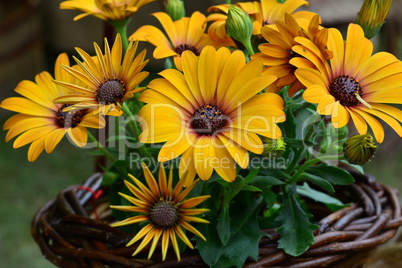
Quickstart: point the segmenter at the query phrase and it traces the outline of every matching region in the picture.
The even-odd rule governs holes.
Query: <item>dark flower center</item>
[[[181,44],[183,45],[180,45],[175,48],[175,52],[180,55],[185,51],[188,50],[192,51],[196,56],[199,56],[199,52],[198,52],[197,48],[196,48],[193,46],[185,44]]]
[[[160,228],[168,228],[173,226],[177,223],[178,217],[178,211],[176,207],[173,202],[165,201],[161,201],[157,203],[156,203],[152,209],[149,215],[150,221],[156,226]]]
[[[195,111],[191,119],[191,126],[195,131],[196,133],[206,135],[212,135],[217,131],[225,127],[228,122],[227,116],[220,110],[217,106],[208,104],[210,105],[203,106]]]
[[[120,102],[123,97],[125,93],[125,90],[124,85],[121,81],[117,80],[110,80],[101,85],[96,94],[96,98],[99,103],[105,104],[109,104],[116,103]]]
[[[59,127],[64,128],[73,128],[77,126],[81,122],[83,118],[86,114],[87,113],[87,109],[79,110],[75,110],[63,112],[64,109],[72,105],[68,104],[65,104],[60,107],[60,108],[56,114],[56,123]]]
[[[341,105],[346,106],[357,106],[360,102],[358,96],[361,97],[362,93],[361,87],[358,81],[354,78],[347,75],[341,75],[334,79],[330,85],[330,94],[336,98],[340,103]]]

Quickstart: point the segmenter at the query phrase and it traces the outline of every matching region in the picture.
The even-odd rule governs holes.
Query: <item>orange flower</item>
[[[141,243],[133,254],[133,256],[137,254],[148,244],[153,241],[149,252],[148,259],[151,257],[160,238],[162,239],[162,259],[165,260],[170,240],[179,261],[180,255],[176,235],[190,248],[195,249],[184,232],[183,228],[205,240],[205,237],[188,222],[205,223],[209,223],[208,221],[195,216],[208,212],[210,209],[193,208],[198,205],[210,197],[210,195],[200,196],[195,197],[185,200],[186,197],[197,184],[197,180],[183,190],[183,180],[180,180],[174,188],[172,187],[173,179],[173,174],[171,171],[167,180],[163,165],[160,164],[158,184],[146,165],[142,163],[145,179],[149,187],[147,187],[133,176],[129,174],[136,186],[125,180],[125,185],[135,197],[121,193],[119,194],[133,204],[125,206],[111,206],[111,208],[130,212],[136,212],[140,214],[111,225],[115,227],[145,222],[149,223],[141,229],[127,245],[128,247],[143,238]]]

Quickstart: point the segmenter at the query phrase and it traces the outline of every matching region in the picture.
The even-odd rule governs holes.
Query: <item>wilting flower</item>
[[[392,0],[365,0],[358,14],[356,19],[356,23],[360,25],[363,29],[366,38],[370,39],[375,36],[380,29],[383,24],[392,4]]]
[[[78,20],[89,15],[91,15],[103,20],[112,21],[125,19],[129,17],[136,12],[143,6],[155,0],[68,0],[60,3],[60,9],[68,9],[79,10],[85,13],[79,15],[74,18],[74,22]]]
[[[207,45],[212,45],[215,43],[205,34],[206,24],[206,18],[201,12],[196,11],[189,17],[184,17],[174,22],[167,13],[159,12],[153,14],[160,22],[166,33],[166,35],[159,29],[155,26],[147,25],[141,27],[129,37],[129,40],[135,40],[146,41],[156,46],[156,47],[153,53],[154,58],[159,59],[170,57],[173,57],[175,65],[181,71],[181,54],[185,51],[189,50],[198,56],[203,48]]]
[[[190,51],[185,51],[182,56],[183,72],[172,69],[163,70],[160,74],[164,78],[158,78],[150,82],[149,89],[141,93],[140,100],[148,104],[140,110],[139,115],[143,132],[140,137],[141,142],[148,143],[166,142],[159,152],[158,160],[162,162],[181,156],[180,167],[180,174],[185,181],[185,186],[191,183],[197,173],[202,180],[209,180],[214,169],[224,180],[231,182],[236,178],[235,161],[243,168],[247,168],[249,161],[248,151],[258,154],[263,153],[263,143],[257,134],[276,139],[281,137],[281,131],[276,123],[285,121],[283,109],[283,100],[277,94],[269,93],[257,94],[275,81],[276,77],[271,75],[261,76],[263,66],[261,60],[253,60],[247,63],[243,52],[237,50],[231,54],[229,48],[221,48],[217,50],[210,46],[203,49],[199,58]]]
[[[344,155],[349,163],[354,164],[363,165],[371,159],[375,152],[377,148],[373,141],[373,137],[367,133],[362,135],[355,135],[348,138],[344,145]]]
[[[299,36],[304,37],[312,41],[322,53],[323,61],[332,57],[332,53],[325,48],[327,43],[328,33],[328,29],[324,28],[320,28],[319,23],[320,19],[318,15],[315,15],[310,21],[302,20],[297,20],[292,16],[286,13],[284,21],[276,21],[275,25],[278,30],[266,26],[261,29],[262,36],[269,42],[259,45],[260,52],[252,56],[252,58],[259,58],[263,59],[265,67],[264,74],[270,74],[278,76],[278,79],[274,91],[278,91],[285,86],[290,85],[289,92],[290,96],[294,95],[297,91],[304,88],[303,84],[298,80],[294,73],[296,67],[289,62],[294,58],[299,58],[308,66],[312,64],[303,59],[302,60],[300,54],[294,51],[294,46],[299,45],[294,39],[294,38]]]
[[[51,153],[57,145],[66,134],[73,143],[80,147],[85,146],[87,141],[87,128],[102,128],[106,125],[103,117],[95,115],[88,110],[74,111],[67,112],[63,111],[68,105],[56,104],[52,101],[56,98],[68,94],[69,90],[56,85],[53,81],[53,77],[47,72],[42,72],[35,77],[36,83],[26,80],[20,82],[16,87],[15,91],[25,97],[11,97],[4,100],[0,105],[2,108],[13,111],[18,113],[7,120],[4,125],[4,129],[9,130],[6,136],[6,142],[19,135],[14,142],[13,147],[18,148],[31,143],[28,152],[28,160],[31,162],[35,161],[45,148],[47,153]],[[57,59],[55,65],[55,79],[63,79],[71,83],[76,82],[74,78],[69,76],[60,66],[62,64],[69,66],[68,56],[63,53]]]
[[[82,62],[74,58],[82,70],[77,70],[68,66],[63,66],[63,68],[84,85],[78,85],[70,82],[57,79],[55,82],[78,93],[76,94],[71,94],[57,98],[55,102],[62,103],[73,104],[67,109],[96,109],[98,113],[117,116],[122,114],[121,107],[122,103],[127,100],[132,98],[134,94],[139,92],[145,88],[137,88],[138,85],[147,77],[149,73],[142,70],[148,62],[145,58],[146,51],[144,50],[136,56],[138,43],[132,43],[131,42],[123,58],[122,44],[120,35],[117,35],[111,51],[105,38],[105,53],[103,54],[96,42],[94,45],[96,53],[96,57],[92,57],[80,48],[75,48],[83,60]]]
[[[296,71],[296,76],[307,88],[303,95],[305,100],[314,103],[318,103],[317,112],[323,115],[331,115],[333,127],[339,128],[345,126],[351,118],[360,135],[367,133],[368,124],[372,130],[377,141],[381,143],[384,138],[384,130],[382,124],[372,116],[380,118],[389,125],[402,137],[402,129],[400,123],[402,119],[402,113],[399,109],[382,103],[398,104],[402,103],[401,87],[402,83],[402,64],[396,57],[389,53],[381,52],[372,55],[373,45],[364,35],[362,28],[356,24],[349,24],[346,40],[344,41],[341,33],[336,29],[329,29],[328,48],[334,53],[330,63],[321,60],[320,51],[308,40],[304,38],[296,38],[297,42],[305,45],[296,52],[307,58],[314,64],[315,68],[309,68],[302,64]],[[299,65],[295,60],[294,64]]]
[[[210,195],[198,196],[185,200],[186,197],[196,185],[199,180],[194,181],[189,187],[183,189],[183,180],[180,180],[177,185],[173,188],[173,174],[171,171],[167,180],[163,165],[160,166],[158,183],[146,165],[142,163],[144,174],[148,187],[133,176],[129,174],[135,185],[125,180],[125,185],[135,197],[121,193],[119,194],[134,205],[111,206],[111,208],[129,212],[135,212],[139,214],[111,225],[114,227],[139,223],[148,222],[148,224],[141,229],[127,245],[128,247],[143,238],[141,243],[133,254],[133,256],[140,252],[144,247],[152,241],[148,257],[148,260],[152,255],[160,238],[162,239],[162,259],[165,260],[166,255],[169,244],[171,242],[178,259],[180,260],[180,255],[176,235],[191,249],[195,249],[184,232],[183,228],[205,240],[205,237],[188,222],[203,223],[209,223],[208,221],[195,216],[208,212],[209,209],[200,208],[196,209],[195,207],[210,197]]]

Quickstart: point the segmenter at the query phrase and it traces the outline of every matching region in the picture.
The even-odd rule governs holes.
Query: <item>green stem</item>
[[[231,4],[231,0],[226,0],[226,4]]]
[[[127,34],[127,27],[129,23],[130,19],[130,17],[128,18],[123,20],[109,21],[109,22],[117,31],[120,35],[122,40],[123,48],[124,51],[126,51],[129,45]]]
[[[248,40],[243,43],[243,44],[247,50],[247,51],[250,57],[251,56],[255,54],[255,53],[251,44],[251,42],[248,38]]]
[[[297,148],[295,152],[294,156],[291,162],[286,169],[286,171],[290,174],[294,169],[297,163],[298,163],[301,156],[304,151],[305,150],[301,148]]]
[[[137,141],[139,142],[139,137],[141,133],[141,131],[135,120],[135,118],[133,114],[125,102],[124,102],[122,106],[122,109],[125,116],[128,120],[128,124]],[[140,152],[145,156],[149,156],[150,158],[151,154],[148,151],[144,144],[140,144],[142,145],[139,148]]]
[[[112,162],[116,161],[115,160],[113,156],[110,153],[96,138],[88,131],[88,136],[91,141],[95,143],[99,150]]]
[[[344,158],[344,156],[338,155],[328,155],[330,156],[321,155],[307,161],[302,165],[292,177],[291,181],[290,179],[290,184],[297,182],[301,176],[304,171],[309,167],[323,161],[339,160],[343,160]]]

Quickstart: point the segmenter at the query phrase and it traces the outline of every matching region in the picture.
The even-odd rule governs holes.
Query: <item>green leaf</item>
[[[118,174],[117,173],[108,171],[103,175],[101,184],[104,185],[112,185],[116,183],[120,178],[121,180],[121,176]]]
[[[343,169],[323,163],[323,164],[316,166],[310,167],[305,171],[308,173],[312,174],[321,178],[335,185],[348,185],[354,182],[354,179],[351,174]]]
[[[295,196],[296,189],[295,185],[288,185],[284,187],[283,198],[283,202],[282,207],[279,212],[279,216],[275,219],[283,224],[276,230],[280,233],[281,237],[278,241],[278,248],[282,248],[287,254],[294,256],[298,256],[305,252],[314,242],[314,238],[313,231],[318,228],[318,225],[312,224],[309,219],[312,216],[304,212]]]
[[[269,188],[264,188],[262,195],[266,203],[268,208],[272,208],[276,201],[276,194]]]
[[[225,205],[227,206],[224,206],[222,211],[219,217],[217,227],[218,234],[222,245],[226,245],[227,241],[228,242],[230,235],[230,222],[229,209],[229,205]]]
[[[307,179],[313,183],[330,192],[334,192],[335,190],[331,183],[324,179],[318,176],[312,174],[306,173],[304,173],[302,177],[306,179]]]
[[[271,186],[280,185],[284,184],[284,182],[274,177],[270,176],[255,176],[253,180],[252,179],[251,184],[257,187],[262,189],[266,187],[267,186]]]
[[[319,202],[325,204],[332,209],[337,210],[338,210],[345,207],[349,205],[350,204],[345,204],[343,203],[339,200],[324,193],[311,188],[307,183],[304,183],[303,186],[297,186],[297,193],[312,199],[317,202]]]
[[[203,260],[208,266],[212,266],[217,263],[222,255],[222,245],[217,229],[216,220],[210,218],[210,224],[200,224],[197,228],[204,236],[207,240],[205,241],[197,236],[196,235],[195,240],[197,241],[196,246]]]
[[[222,249],[222,254],[217,263],[211,266],[215,268],[238,267],[243,267],[244,264],[247,258],[251,257],[252,259],[257,260],[259,253],[259,241],[264,234],[261,230],[258,223],[258,217],[259,209],[263,198],[259,198],[250,206],[246,209],[232,216],[231,233],[230,239]]]
[[[261,189],[251,185],[245,185],[242,189],[242,190],[256,192],[260,192],[263,190]]]

